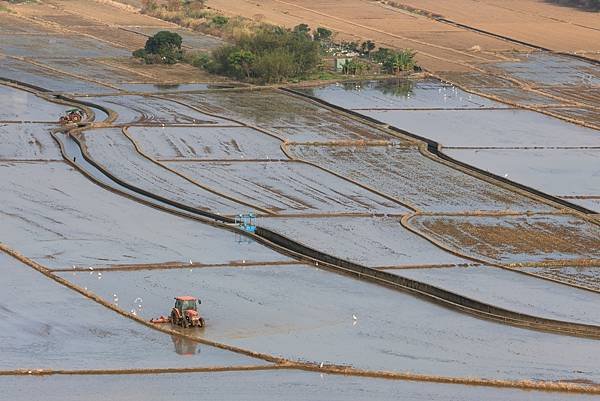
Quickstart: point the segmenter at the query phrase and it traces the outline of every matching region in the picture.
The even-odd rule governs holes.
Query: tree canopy
[[[267,82],[278,82],[288,79],[299,78],[308,74],[314,70],[321,60],[319,43],[314,41],[307,24],[300,24],[293,29],[264,25],[254,32],[238,36],[234,45],[225,45],[213,51],[209,61],[204,63],[204,67],[212,72],[230,76],[240,79],[252,79]]]
[[[136,57],[144,58],[145,62],[150,64],[155,63],[173,64],[181,60],[182,56],[181,46],[182,44],[182,37],[176,33],[168,31],[160,31],[146,41],[144,48],[136,50],[133,54]]]

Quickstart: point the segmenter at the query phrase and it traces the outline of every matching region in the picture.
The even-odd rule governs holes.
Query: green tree
[[[179,50],[181,49],[182,39],[180,35],[176,33],[167,31],[160,31],[146,41],[145,48],[146,52],[154,54],[160,54],[168,50],[174,49]]]
[[[326,43],[330,41],[333,35],[332,31],[326,28],[321,27],[317,27],[313,35],[314,40],[319,42]]]
[[[342,68],[342,72],[347,75],[362,75],[365,71],[369,69],[369,65],[364,62],[360,60],[355,59],[346,60],[346,61]]]
[[[149,64],[158,63],[173,64],[181,60],[182,56],[181,46],[182,42],[181,36],[176,33],[165,31],[161,31],[147,39],[144,49],[139,49],[133,52],[134,57],[142,58]]]
[[[370,59],[370,55],[372,51],[373,50],[374,50],[376,45],[375,44],[373,41],[369,40],[367,40],[361,44],[361,51],[362,53],[367,55]]]
[[[393,53],[392,49],[381,47],[376,50],[376,51],[372,53],[372,60],[378,63],[384,63]]]
[[[295,30],[265,25],[253,32],[238,36],[234,45],[225,45],[212,51],[210,63],[205,63],[205,68],[209,71],[238,78],[252,79],[263,82],[280,82],[287,79],[295,79],[305,76],[316,69],[321,60],[319,43],[306,33],[308,28],[301,26]]]
[[[310,33],[310,29],[309,25],[305,24],[306,23],[301,23],[293,28],[293,32],[305,35],[309,35]]]
[[[415,52],[409,49],[398,52],[391,51],[384,60],[382,64],[385,71],[389,73],[398,74],[403,71],[411,71],[415,70],[416,62],[414,58]]]
[[[251,51],[241,49],[236,51],[229,54],[228,59],[228,63],[234,71],[236,71],[241,77],[242,73],[246,78],[250,78],[251,74],[251,69],[256,57]]]

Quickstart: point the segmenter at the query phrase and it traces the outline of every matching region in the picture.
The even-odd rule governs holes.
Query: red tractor
[[[81,121],[83,119],[84,115],[83,111],[82,111],[78,109],[70,109],[65,112],[65,115],[61,116],[59,120],[59,123],[65,125],[71,123],[77,123]]]
[[[196,298],[189,296],[181,296],[175,298],[175,305],[172,310],[170,318],[171,324],[184,327],[182,328],[195,327],[204,327],[204,320],[198,313],[197,305],[202,302]]]

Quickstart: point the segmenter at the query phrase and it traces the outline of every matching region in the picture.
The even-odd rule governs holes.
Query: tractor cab
[[[240,214],[236,216],[235,220],[235,224],[244,230],[248,232],[254,233],[256,230],[256,215],[252,212],[245,214]]]
[[[201,303],[199,299],[189,296],[181,296],[175,298],[175,305],[172,310],[171,315],[171,323],[185,328],[190,327],[204,327],[204,319],[199,315],[197,305]]]
[[[198,303],[202,302],[196,299],[197,298],[189,297],[176,297],[175,300],[175,308],[179,310],[182,314],[186,311],[189,310],[197,311],[197,301]]]

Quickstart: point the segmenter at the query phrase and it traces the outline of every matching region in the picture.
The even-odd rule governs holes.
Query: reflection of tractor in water
[[[199,353],[198,347],[198,343],[183,337],[172,335],[171,338],[175,348],[175,352],[180,355],[194,355]]]
[[[204,327],[204,319],[199,314],[196,306],[202,302],[194,297],[187,296],[175,297],[176,302],[171,312],[170,320],[173,325],[181,326],[185,328],[192,327]]]
[[[84,115],[83,111],[82,111],[78,109],[70,109],[65,112],[65,115],[61,116],[59,120],[59,123],[65,125],[71,123],[77,123],[81,121],[83,119]]]

